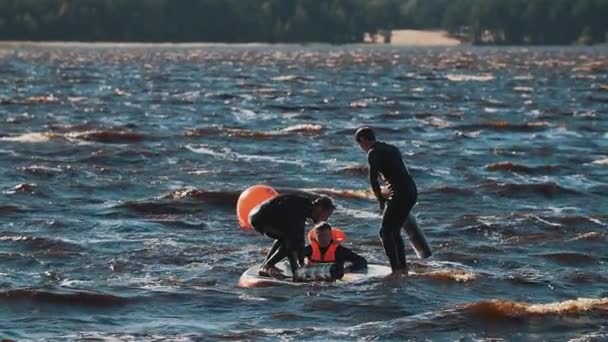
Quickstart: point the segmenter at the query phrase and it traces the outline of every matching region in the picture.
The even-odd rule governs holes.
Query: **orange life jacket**
[[[310,244],[312,250],[312,254],[309,260],[313,263],[330,263],[336,261],[336,250],[339,245],[340,244],[332,240],[325,253],[321,256],[321,249],[317,241],[313,239]]]
[[[309,231],[308,238],[310,245],[312,249],[312,254],[310,258],[309,257],[309,262],[314,263],[326,263],[335,262],[336,260],[335,252],[340,243],[345,240],[346,236],[342,230],[336,228],[332,228],[331,233],[332,237],[332,241],[323,255],[321,255],[321,249],[319,245],[313,230]]]

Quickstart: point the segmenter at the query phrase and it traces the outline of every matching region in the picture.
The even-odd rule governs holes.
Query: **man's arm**
[[[341,246],[336,250],[336,262],[340,262],[344,264],[346,272],[352,272],[362,270],[367,268],[367,262],[365,258],[355,253],[348,248]],[[350,265],[345,264],[348,262]]]
[[[379,175],[378,166],[377,155],[375,150],[371,150],[368,154],[369,172],[369,179],[372,190],[379,203],[380,209],[383,210],[384,206],[385,200],[381,192],[381,189],[378,180]]]

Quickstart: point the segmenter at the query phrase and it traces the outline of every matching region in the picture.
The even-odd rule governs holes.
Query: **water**
[[[598,341],[608,339],[607,193],[608,169],[608,65],[605,48],[426,48],[291,46],[64,46],[58,45],[0,48],[0,336],[17,340],[409,340],[547,340]],[[271,240],[236,227],[235,202],[242,189],[260,182],[278,188],[310,189],[333,196],[339,207],[330,220],[349,234],[347,245],[376,263],[388,264],[377,235],[380,218],[367,186],[365,156],[352,141],[353,131],[363,123],[374,126],[380,139],[399,146],[421,192],[415,213],[436,254],[429,260],[418,260],[410,247],[407,251],[413,276],[403,281],[377,281],[349,286],[331,284],[250,289],[236,287],[240,273],[261,260]]]

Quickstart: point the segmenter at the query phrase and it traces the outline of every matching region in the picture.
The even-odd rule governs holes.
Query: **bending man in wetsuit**
[[[315,226],[309,237],[310,244],[304,249],[304,256],[307,257],[310,263],[335,263],[340,265],[344,272],[353,272],[362,270],[367,268],[367,262],[365,258],[355,253],[351,250],[341,245],[332,239],[332,228],[330,224],[323,222]]]
[[[401,228],[406,221],[410,212],[417,200],[417,188],[402,159],[400,150],[396,147],[376,140],[373,130],[368,127],[362,127],[355,132],[355,139],[361,148],[368,153],[369,171],[369,179],[373,192],[379,203],[380,210],[383,210],[383,215],[380,232],[379,232],[386,255],[389,259],[393,274],[407,274],[407,269],[404,244],[401,234]],[[388,184],[389,196],[388,201],[383,197],[378,179],[380,173]]]
[[[335,206],[329,197],[322,196],[312,200],[307,197],[295,195],[280,195],[264,202],[252,210],[249,217],[251,224],[255,230],[276,240],[259,270],[259,275],[280,278],[284,278],[281,272],[274,266],[285,257],[288,257],[293,274],[298,267],[302,266],[304,259],[303,251],[306,219],[310,219],[315,223],[326,220],[333,212]]]

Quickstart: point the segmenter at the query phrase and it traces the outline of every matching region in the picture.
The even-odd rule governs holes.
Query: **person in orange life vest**
[[[343,265],[345,272],[353,272],[363,270],[367,268],[367,262],[365,258],[355,253],[350,249],[340,245],[338,242],[333,240],[332,235],[332,226],[324,221],[315,226],[309,235],[309,240],[310,244],[305,248],[304,253],[310,263],[335,263]]]

